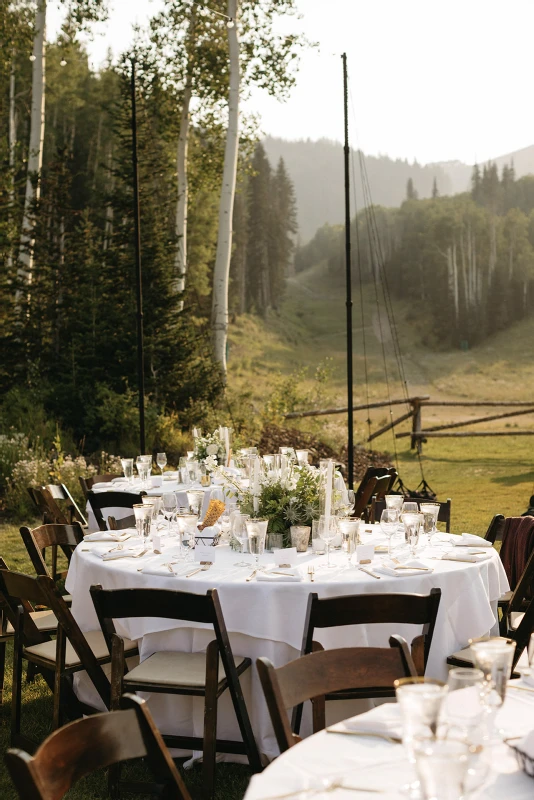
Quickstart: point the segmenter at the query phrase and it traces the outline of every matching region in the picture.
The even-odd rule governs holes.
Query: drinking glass
[[[172,522],[176,513],[177,509],[177,499],[175,493],[164,493],[162,496],[162,508],[163,514],[165,518],[168,522],[168,532],[170,532]]]
[[[191,512],[196,514],[200,516],[202,508],[204,496],[204,492],[200,490],[188,490],[186,493],[189,506]]]
[[[126,477],[130,483],[133,479],[133,458],[121,458],[121,464],[125,479]]]
[[[435,741],[440,710],[447,691],[447,686],[440,681],[434,679],[422,678],[405,678],[394,681],[397,700],[400,708],[403,730],[402,735],[403,745],[409,760],[412,764],[416,763],[415,753],[416,741]],[[415,800],[423,797],[419,779],[402,787],[401,791]]]
[[[157,514],[156,498],[147,496],[141,497],[143,505],[150,508],[151,513],[150,517],[152,525],[155,521]]]
[[[295,451],[297,462],[302,465],[308,465],[309,461],[309,451],[307,450],[297,450]]]
[[[186,558],[191,549],[190,540],[193,539],[193,543],[198,532],[197,523],[198,525],[198,516],[185,511],[178,513],[176,517],[177,521],[180,544],[180,556]]]
[[[460,800],[464,795],[464,785],[466,780],[469,763],[470,747],[464,742],[453,740],[446,740],[432,741],[425,740],[416,742],[414,750],[416,770],[419,780],[421,795],[425,800]]]
[[[326,543],[327,559],[327,568],[333,568],[336,566],[330,563],[330,544],[337,534],[338,531],[336,519],[332,516],[328,518],[324,515],[320,515],[318,523],[318,535]]]
[[[248,535],[246,525],[246,523],[251,517],[238,511],[234,511],[230,516],[230,528],[231,534],[241,545],[243,553],[245,547],[248,543]],[[250,563],[242,560],[233,566],[250,566]]]
[[[433,536],[438,533],[437,526],[437,521],[440,508],[440,503],[420,503],[420,511],[423,515],[423,531],[428,534],[428,538],[429,544],[432,544]]]
[[[409,501],[403,501],[401,508],[401,514],[403,515],[407,513],[418,513],[419,509],[417,502]],[[401,518],[402,521],[402,515]]]
[[[142,503],[133,505],[134,514],[136,523],[137,535],[142,538],[144,546],[147,543],[150,537],[151,530],[152,510],[152,506],[144,505]]]
[[[483,697],[488,713],[495,713],[502,705],[505,698],[507,683],[510,677],[516,644],[513,640],[502,637],[489,637],[469,641],[471,653],[476,667],[483,672],[485,680],[485,689]]]
[[[393,535],[397,532],[398,522],[398,517],[399,513],[397,509],[393,508],[385,508],[381,515],[380,522],[380,527],[382,531],[388,539],[388,556],[391,556],[391,542]]]
[[[483,697],[484,689],[484,674],[481,669],[469,668],[454,668],[449,671],[447,683],[448,687],[448,693],[442,706],[440,722],[440,735],[444,738],[452,738],[465,741],[469,744],[479,743],[473,740],[478,737],[476,731],[481,725],[484,713]]]
[[[164,468],[167,464],[167,458],[166,453],[162,452],[164,453],[157,453],[156,462],[161,471],[163,477],[163,472]]]
[[[403,495],[385,495],[386,508],[396,510],[399,514],[404,503],[404,499]]]
[[[182,456],[179,460],[178,468],[179,476],[179,481],[187,487],[190,483],[190,479],[187,459]]]
[[[269,520],[265,519],[249,519],[245,522],[248,538],[249,550],[255,557],[254,569],[260,570],[259,557],[264,553],[267,530]]]
[[[324,541],[321,537],[319,533],[319,520],[315,518],[312,522],[312,549],[313,553],[319,555],[323,555],[326,551],[326,546]]]
[[[401,517],[404,528],[405,539],[410,549],[411,554],[415,555],[419,541],[420,531],[423,515],[419,513],[409,512],[404,512],[403,510]]]
[[[346,553],[348,560],[348,568],[352,568],[352,556],[356,550],[358,543],[359,535],[359,520],[356,520],[348,518],[338,519],[337,525],[342,537],[342,550]]]

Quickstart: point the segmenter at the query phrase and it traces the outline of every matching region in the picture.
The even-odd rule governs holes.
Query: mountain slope
[[[294,184],[297,202],[300,243],[306,243],[324,223],[337,224],[343,222],[344,212],[343,148],[340,143],[324,139],[316,141],[308,140],[291,141],[268,136],[262,141],[271,164],[275,166],[281,156],[284,160],[289,174]],[[431,196],[434,179],[441,195],[455,194],[469,190],[472,166],[455,161],[423,165],[385,156],[365,156],[365,163],[372,200],[376,204],[387,206],[399,206],[405,198],[407,181],[411,178],[415,189],[422,198]],[[534,145],[493,159],[499,168],[514,161],[517,178],[534,172]],[[358,153],[352,150],[352,177],[356,187],[356,205],[359,209],[363,205],[363,200]],[[351,198],[352,211],[355,211],[354,192]]]

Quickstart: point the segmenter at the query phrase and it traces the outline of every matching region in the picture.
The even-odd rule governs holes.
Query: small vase
[[[277,533],[268,533],[268,550],[272,551],[283,548],[283,534]]]
[[[310,526],[291,526],[290,530],[291,538],[291,545],[296,548],[297,552],[307,552],[311,529]]]

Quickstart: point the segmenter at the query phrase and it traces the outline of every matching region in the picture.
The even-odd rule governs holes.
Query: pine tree
[[[263,146],[260,142],[256,148],[251,163],[252,173],[249,179],[247,195],[248,201],[248,213],[247,238],[248,242],[246,264],[246,302],[247,310],[255,309],[260,315],[265,315],[271,304],[270,259],[270,250],[269,246],[271,210],[270,198],[271,182],[271,168]]]
[[[271,299],[273,307],[277,309],[282,298],[284,290],[286,277],[294,256],[295,248],[294,238],[297,233],[297,219],[295,195],[293,185],[286,170],[284,161],[281,157],[271,183],[271,203],[269,249],[269,266]]]
[[[413,180],[410,176],[407,182],[406,195],[406,199],[410,201],[411,200],[418,200],[418,194],[414,187]]]

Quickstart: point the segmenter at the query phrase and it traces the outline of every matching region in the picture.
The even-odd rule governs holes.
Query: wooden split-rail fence
[[[388,407],[393,417],[392,406],[399,405],[407,405],[410,409],[369,435],[367,441],[371,441],[408,420],[412,419],[411,430],[395,433],[396,439],[411,437],[411,448],[421,452],[423,443],[429,438],[440,437],[518,436],[534,435],[534,429],[520,430],[516,429],[500,430],[464,431],[450,430],[467,426],[534,413],[534,402],[518,401],[432,401],[427,395],[362,404],[353,406],[353,411],[360,411]],[[512,407],[516,410],[488,414],[484,416],[427,427],[422,426],[422,411],[424,407],[439,407],[468,407],[505,408]],[[290,412],[285,415],[285,419],[293,419],[348,413],[348,407],[317,410]]]

